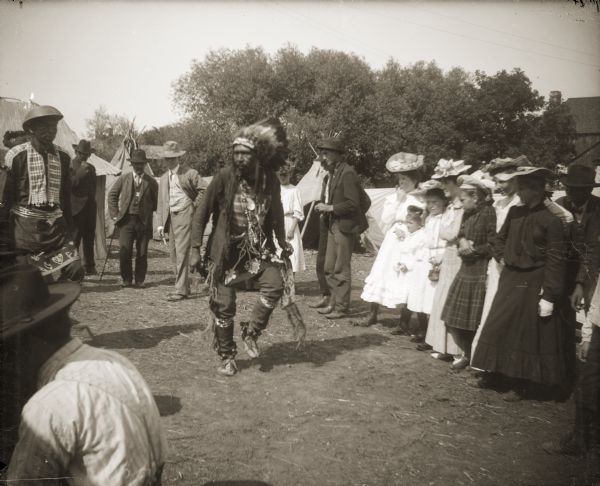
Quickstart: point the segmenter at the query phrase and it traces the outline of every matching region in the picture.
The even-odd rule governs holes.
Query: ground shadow
[[[181,401],[179,397],[172,395],[154,395],[154,399],[158,408],[161,417],[165,417],[167,416],[174,415],[179,412],[182,408]]]
[[[254,480],[233,480],[229,481],[225,480],[220,481],[211,481],[204,483],[200,486],[271,486],[270,484],[262,481]]]
[[[391,338],[379,334],[365,333],[360,335],[349,336],[320,341],[307,341],[303,349],[296,350],[297,342],[284,342],[276,343],[262,352],[258,360],[238,360],[237,364],[240,369],[248,368],[258,361],[260,371],[269,372],[276,366],[290,365],[304,363],[311,363],[317,366],[322,366],[329,362],[334,361],[338,356],[345,352],[381,345]]]
[[[199,324],[187,324],[183,325],[166,326],[113,332],[98,335],[86,343],[97,347],[102,347],[114,349],[127,349],[131,348],[138,349],[145,349],[157,346],[161,341],[169,339],[179,334],[199,330],[204,328]]]
[[[110,281],[107,280],[103,280],[93,287],[83,286],[82,291],[84,293],[101,293],[112,292],[117,291],[122,289],[121,284],[119,283],[114,283],[107,285],[104,284]],[[174,277],[169,277],[156,281],[146,281],[146,288],[151,288],[174,283]],[[117,282],[119,281],[111,278],[110,282]],[[91,280],[87,282],[93,283]],[[138,290],[144,290],[143,288]]]

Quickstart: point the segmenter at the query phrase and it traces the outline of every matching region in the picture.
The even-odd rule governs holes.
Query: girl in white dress
[[[278,175],[281,186],[281,196],[284,214],[284,218],[286,238],[293,248],[293,254],[290,256],[293,272],[302,271],[306,269],[301,236],[299,226],[299,222],[304,219],[303,210],[299,195],[298,189],[293,185],[290,182],[292,168],[290,163],[286,162],[279,170]]]
[[[381,218],[381,225],[385,236],[369,275],[365,280],[365,285],[361,297],[365,301],[371,303],[369,319],[355,324],[364,327],[376,324],[380,304],[390,308],[397,307],[399,298],[401,302],[404,297],[396,294],[390,283],[395,282],[398,276],[391,263],[396,260],[398,249],[408,232],[405,224],[409,206],[413,206],[422,210],[424,205],[414,194],[420,178],[420,170],[423,166],[423,156],[401,152],[390,157],[386,164],[386,168],[389,172],[398,174],[398,184],[396,192],[386,198]]]
[[[447,206],[448,202],[440,183],[431,182],[423,184],[422,188],[430,187],[425,192],[426,207],[428,215],[423,229],[425,237],[424,258],[420,259],[414,272],[413,283],[409,293],[407,305],[409,311],[417,313],[419,327],[411,338],[411,342],[422,343],[420,350],[429,349],[424,342],[429,317],[433,304],[435,292],[439,276],[439,272],[446,243],[439,235],[443,214]]]

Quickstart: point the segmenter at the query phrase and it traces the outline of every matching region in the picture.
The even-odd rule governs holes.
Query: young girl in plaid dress
[[[459,181],[464,212],[458,237],[458,252],[461,259],[461,266],[450,288],[442,313],[442,319],[448,327],[453,329],[458,344],[462,351],[462,355],[455,358],[451,369],[459,370],[464,368],[469,364],[472,341],[481,320],[486,290],[487,269],[489,260],[492,256],[492,244],[496,234],[496,214],[491,205],[491,192],[488,186],[481,180],[471,176],[459,176]]]

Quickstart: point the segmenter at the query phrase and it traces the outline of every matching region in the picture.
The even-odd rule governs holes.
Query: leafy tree
[[[104,105],[100,105],[94,112],[91,118],[86,120],[86,135],[91,141],[97,154],[106,160],[110,161],[117,150],[124,136],[133,131],[133,121],[129,120],[126,116],[120,115],[110,114]]]

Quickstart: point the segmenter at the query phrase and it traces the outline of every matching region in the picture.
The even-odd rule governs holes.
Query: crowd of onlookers
[[[381,306],[400,310],[400,319],[391,334],[409,334],[417,349],[449,363],[453,371],[473,370],[472,386],[500,390],[507,401],[545,396],[563,400],[575,392],[576,414],[573,430],[555,444],[545,444],[547,451],[567,454],[586,452],[591,480],[600,480],[600,285],[600,197],[594,195],[596,167],[576,162],[558,176],[522,157],[495,159],[476,172],[463,161],[439,160],[430,179],[424,180],[424,156],[401,152],[387,160],[386,169],[397,177],[397,188],[385,201],[379,223],[385,235],[360,297],[369,304],[369,317],[353,324],[366,327],[377,324]],[[159,485],[166,445],[153,395],[133,365],[115,352],[93,349],[70,336],[69,306],[77,299],[84,274],[96,274],[93,248],[95,213],[95,173],[88,160],[93,150],[87,140],[73,146],[75,159],[53,143],[62,114],[51,106],[36,106],[28,113],[0,169],[0,294],[1,304],[0,339],[35,385],[22,414],[19,438],[9,469],[10,484],[42,478],[68,479],[69,484]],[[304,322],[294,302],[294,273],[305,269],[299,224],[304,218],[298,191],[290,182],[292,164],[287,160],[285,132],[277,121],[265,120],[241,129],[232,143],[233,160],[207,185],[197,172],[179,163],[184,151],[171,141],[162,148],[167,167],[159,182],[144,172],[148,161],[143,150],[135,149],[130,154],[131,171],[121,175],[108,193],[108,212],[119,230],[121,286],[144,288],[153,215],[157,211],[160,238],[169,237],[176,289],[166,298],[174,303],[190,296],[189,272],[200,271],[207,279],[215,347],[222,361],[219,372],[230,377],[238,372],[233,328],[236,311],[234,284],[254,279],[260,290],[249,321],[240,322],[242,340],[250,358],[259,357],[257,341],[280,300],[300,340],[304,340]],[[320,232],[317,273],[323,297],[310,305],[330,320],[351,317],[351,258],[356,237],[368,227],[366,215],[371,203],[353,168],[343,160],[346,149],[340,140],[328,138],[317,144],[319,160],[326,171],[320,201],[313,207],[319,216]],[[567,194],[554,201],[548,187],[558,177]],[[583,326],[577,344],[577,313]],[[82,243],[83,264],[77,251]]]

